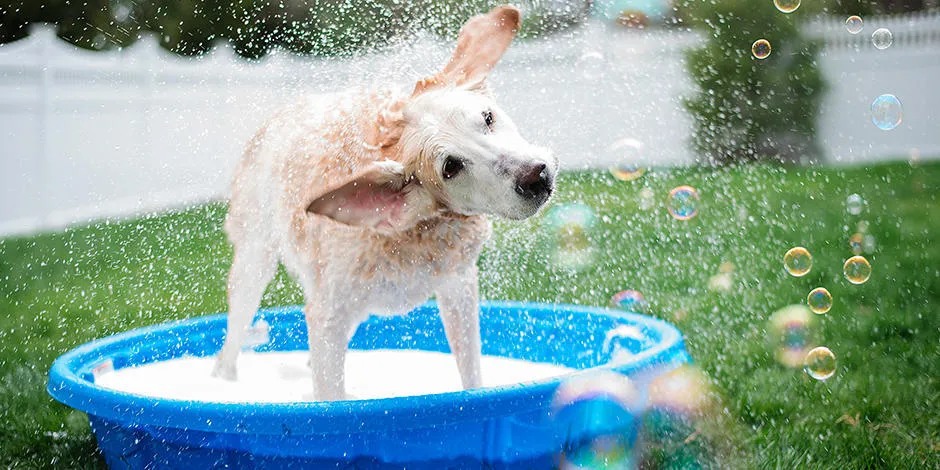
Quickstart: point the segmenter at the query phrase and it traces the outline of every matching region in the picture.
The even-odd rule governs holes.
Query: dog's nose
[[[552,176],[545,163],[539,163],[526,166],[519,174],[516,181],[515,192],[524,198],[531,199],[539,197],[543,197],[551,193],[552,187]]]

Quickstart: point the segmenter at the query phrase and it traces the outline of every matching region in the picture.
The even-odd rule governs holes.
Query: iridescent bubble
[[[846,202],[846,209],[849,214],[854,215],[859,215],[862,211],[864,207],[865,202],[863,198],[859,195],[853,193],[847,197]]]
[[[798,367],[802,365],[806,354],[813,345],[814,329],[814,316],[811,310],[805,305],[790,305],[773,313],[770,319],[768,331],[770,344],[774,351],[775,357],[778,362],[789,367]]]
[[[864,233],[868,231],[869,223],[868,221],[863,219],[864,220],[860,220],[857,224],[857,231],[860,233]]]
[[[635,458],[633,446],[624,437],[616,435],[604,435],[589,440],[585,443],[570,445],[571,449],[566,450],[560,458],[559,470],[580,470],[627,469],[635,468]]]
[[[630,164],[619,164],[608,168],[612,176],[621,181],[627,182],[635,180],[639,178],[645,174],[646,170],[645,168]]]
[[[637,179],[644,175],[647,170],[638,164],[644,159],[644,146],[638,139],[625,138],[615,141],[608,150],[611,157],[617,163],[609,168],[610,173],[617,179],[623,181],[632,181]]]
[[[725,261],[719,267],[719,273],[716,274],[709,278],[708,285],[709,290],[720,292],[730,292],[734,284],[734,267],[733,263]]]
[[[813,349],[807,354],[804,360],[804,371],[811,377],[817,380],[825,380],[831,378],[835,373],[837,364],[835,356],[827,347],[821,346]]]
[[[634,450],[640,422],[638,416],[642,409],[640,394],[631,381],[624,375],[611,371],[602,371],[576,375],[561,384],[553,397],[552,406],[555,424],[566,437],[567,444],[559,457],[561,469],[634,468]]]
[[[638,203],[640,209],[645,210],[649,210],[653,208],[655,204],[655,193],[650,188],[644,187],[638,193],[639,202]]]
[[[864,251],[864,239],[862,233],[855,233],[849,237],[849,245],[853,254],[858,255],[862,254]]]
[[[891,46],[893,42],[893,36],[890,30],[886,28],[879,28],[873,32],[872,37],[872,42],[874,46],[878,49],[883,50]]]
[[[648,303],[641,293],[635,290],[625,290],[615,294],[612,297],[610,302],[611,306],[635,313],[645,313],[648,309],[649,305]]]
[[[755,58],[760,59],[766,59],[770,55],[771,51],[771,46],[770,42],[765,39],[759,39],[752,44],[752,53]]]
[[[827,313],[832,308],[832,297],[829,291],[822,287],[818,287],[810,292],[807,297],[807,302],[810,308],[814,313],[819,314]]]
[[[849,33],[853,34],[857,34],[862,31],[863,27],[863,21],[861,17],[853,15],[847,18],[845,24],[846,29]]]
[[[862,256],[853,256],[846,261],[843,268],[845,277],[850,283],[858,285],[864,283],[869,279],[873,269],[867,259]]]
[[[604,75],[604,71],[606,64],[605,58],[603,54],[597,51],[585,51],[579,59],[577,65],[578,70],[582,73],[583,77],[588,80],[596,80],[600,78]]]
[[[787,251],[784,257],[784,267],[788,273],[796,277],[801,277],[810,272],[813,264],[813,260],[809,251],[803,247],[794,247]]]
[[[879,129],[886,130],[891,130],[895,128],[902,122],[903,112],[901,104],[898,98],[891,94],[883,94],[876,98],[871,105],[871,111],[872,121]]]
[[[791,13],[799,8],[801,4],[801,0],[774,0],[774,4],[778,10],[784,13]]]
[[[721,430],[713,426],[715,417],[721,414],[716,395],[704,373],[693,365],[686,364],[653,379],[648,388],[649,406],[644,417],[641,441],[646,449],[675,449],[665,461],[647,453],[639,468],[686,468],[690,469],[723,468],[718,465],[719,458],[711,446],[701,444],[716,438]]]
[[[543,225],[552,244],[552,262],[559,267],[571,270],[579,270],[591,264],[593,260],[594,249],[591,237],[596,217],[593,210],[584,204],[576,203],[553,206],[546,214]]]
[[[650,383],[649,392],[649,406],[652,408],[667,409],[671,411],[687,415],[700,415],[712,405],[711,399],[712,395],[706,376],[698,367],[686,364],[681,366],[670,372],[659,376]]]
[[[667,201],[667,208],[670,214],[678,220],[688,220],[694,217],[698,212],[697,207],[699,199],[698,192],[691,186],[684,185],[675,188],[670,192]]]

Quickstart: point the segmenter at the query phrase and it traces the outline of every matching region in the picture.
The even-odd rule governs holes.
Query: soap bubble
[[[638,196],[639,200],[638,204],[640,209],[644,210],[648,210],[652,209],[655,204],[655,194],[650,188],[644,187],[639,191]]]
[[[610,173],[617,179],[623,181],[632,181],[639,178],[645,174],[646,169],[638,164],[643,158],[644,148],[643,143],[636,139],[628,138],[616,140],[607,151],[617,163],[609,168]]]
[[[596,218],[593,210],[584,204],[576,203],[553,206],[546,215],[543,224],[553,245],[552,262],[560,267],[571,270],[578,270],[590,265],[593,259],[593,244],[591,240],[591,234]]]
[[[862,256],[853,256],[846,261],[844,265],[844,274],[847,280],[853,284],[861,284],[866,282],[870,277],[872,270],[871,266],[867,259]]]
[[[635,464],[635,447],[639,428],[637,416],[642,410],[640,394],[627,376],[611,371],[575,375],[562,383],[555,392],[552,403],[555,424],[566,437],[566,444],[560,456],[560,468],[567,469],[623,468],[633,468]]]
[[[699,196],[696,190],[690,186],[683,185],[675,188],[670,192],[667,201],[667,208],[670,214],[678,220],[688,220],[694,217],[697,213],[697,204],[699,200]]]
[[[790,305],[773,313],[770,318],[768,331],[770,344],[774,352],[775,358],[780,364],[794,368],[802,365],[806,354],[812,348],[815,324],[813,312],[806,305]]]
[[[716,428],[714,418],[719,415],[715,394],[703,372],[693,365],[686,364],[653,379],[648,389],[649,403],[643,424],[642,439],[645,449],[672,449],[665,462],[648,452],[640,468],[720,468],[714,447],[709,445],[721,430]],[[699,436],[701,439],[690,439],[689,436]]]
[[[774,4],[778,10],[784,13],[791,13],[799,8],[801,4],[801,0],[774,0]]]
[[[863,28],[863,21],[861,17],[853,15],[847,18],[845,25],[847,31],[852,34],[858,34]]]
[[[787,251],[784,257],[784,267],[788,273],[796,277],[801,277],[810,272],[813,264],[813,260],[809,251],[803,247],[794,247]]]
[[[863,248],[864,252],[869,253],[873,253],[875,250],[876,244],[874,236],[870,234],[865,234],[863,241]]]
[[[846,209],[849,214],[854,215],[859,215],[862,211],[864,207],[865,202],[863,198],[859,195],[853,193],[847,197],[846,202]]]
[[[822,287],[818,287],[810,292],[807,297],[807,302],[810,308],[814,313],[819,314],[827,313],[832,308],[832,296],[828,290]]]
[[[577,67],[581,72],[584,78],[588,80],[596,80],[600,78],[604,75],[605,61],[604,55],[597,51],[587,51],[582,54],[577,63]]]
[[[771,46],[770,42],[765,39],[759,39],[752,44],[752,53],[756,59],[766,59],[770,55],[771,51]]]
[[[855,233],[849,237],[849,245],[853,254],[858,255],[862,254],[864,251],[864,239],[862,233]]]
[[[719,267],[719,273],[712,276],[708,282],[708,288],[713,291],[720,292],[729,292],[733,288],[734,280],[734,267],[733,263],[725,261]]]
[[[876,98],[871,105],[871,111],[872,121],[879,129],[886,130],[891,130],[897,127],[902,121],[903,113],[900,101],[897,97],[891,94],[883,94]]]
[[[609,170],[612,176],[621,181],[627,182],[635,180],[639,178],[645,174],[646,170],[645,168],[635,165],[629,164],[617,164],[617,165],[610,167]]]
[[[883,50],[891,46],[893,42],[893,36],[891,32],[886,28],[878,28],[872,35],[872,42],[874,46],[878,49]]]
[[[700,369],[694,366],[686,364],[681,366],[670,372],[659,376],[650,383],[649,392],[649,407],[669,410],[673,412],[691,416],[702,415],[713,403],[711,402],[712,394],[706,377]]]
[[[836,368],[836,357],[827,347],[821,346],[813,349],[807,353],[804,362],[804,370],[811,377],[817,380],[825,380],[830,378],[835,374]]]
[[[633,290],[625,290],[614,294],[611,299],[610,306],[636,313],[644,313],[648,310],[649,304],[640,292]]]
[[[633,446],[620,436],[614,435],[602,435],[583,444],[573,446],[564,452],[560,459],[559,470],[574,470],[631,469],[635,467],[635,459]]]

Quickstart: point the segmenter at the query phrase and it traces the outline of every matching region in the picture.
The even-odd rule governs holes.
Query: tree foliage
[[[348,55],[373,47],[380,47],[409,32],[428,31],[453,37],[466,19],[500,2],[492,0],[449,1],[445,0],[0,0],[0,44],[26,37],[29,23],[44,22],[55,23],[59,37],[80,47],[97,50],[125,47],[140,39],[145,31],[154,33],[164,48],[182,55],[195,55],[208,52],[218,40],[229,40],[238,54],[251,58],[261,57],[274,47],[281,47],[297,53],[323,55]],[[537,9],[523,25],[522,35],[540,33],[569,26],[580,19],[574,16],[542,15]]]
[[[697,93],[685,102],[694,119],[693,145],[705,162],[724,163],[757,160],[803,161],[818,158],[818,149],[815,143],[817,115],[824,88],[823,80],[816,64],[818,45],[804,39],[798,27],[799,11],[788,15],[777,10],[772,1],[734,0],[716,0],[712,2],[687,0],[684,5],[686,15],[707,39],[702,46],[687,52],[687,66],[690,76],[697,88]],[[752,53],[752,44],[759,39],[767,39],[773,49],[767,59],[757,59]]]

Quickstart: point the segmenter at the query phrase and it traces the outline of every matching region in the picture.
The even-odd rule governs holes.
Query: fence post
[[[37,63],[40,77],[39,105],[37,109],[38,115],[38,143],[39,155],[36,164],[37,186],[37,194],[52,194],[47,191],[51,188],[51,152],[50,145],[53,108],[52,88],[54,84],[53,62],[50,58],[56,37],[56,25],[45,24],[34,26],[31,34],[39,37],[39,59]],[[37,228],[48,228],[51,223],[50,217],[53,207],[49,198],[40,196],[39,209],[40,213],[35,217]]]

